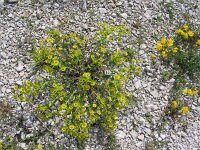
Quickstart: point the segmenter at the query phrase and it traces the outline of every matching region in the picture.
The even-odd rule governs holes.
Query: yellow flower
[[[168,47],[171,47],[173,44],[173,40],[172,39],[168,39],[167,42]]]
[[[101,51],[104,55],[107,51],[107,49],[105,48],[101,48]]]
[[[55,88],[59,85],[55,82],[54,81],[52,86]]]
[[[125,50],[124,55],[124,56],[128,56],[128,54]]]
[[[78,102],[76,102],[73,104],[75,108],[80,106]]]
[[[67,106],[66,104],[62,104],[61,106],[60,104],[60,108],[63,110],[64,110],[68,107]]]
[[[158,42],[156,45],[156,49],[159,50],[161,50],[163,46],[162,44]]]
[[[69,129],[72,130],[76,129],[75,128],[75,126],[73,125],[69,125]]]
[[[58,66],[59,64],[59,63],[58,59],[54,58],[56,59],[53,59],[53,66]]]
[[[84,78],[89,79],[91,74],[89,73],[91,72],[85,72],[83,75]]]
[[[181,34],[183,31],[181,29],[177,29],[176,32],[177,34]]]
[[[166,51],[162,51],[162,53],[161,54],[164,59],[165,57],[166,59],[167,55]]]
[[[100,115],[101,115],[101,111],[99,110],[97,110],[97,114]]]
[[[120,78],[120,75],[116,74],[115,76],[114,74],[114,79],[116,80],[120,80],[121,76]]]
[[[136,63],[137,62],[136,59],[131,59],[131,60],[132,63]]]
[[[174,48],[173,49],[173,53],[177,53],[178,52],[178,48],[176,47]]]
[[[166,38],[162,38],[160,41],[161,44],[164,45],[165,45],[167,41]]]
[[[187,92],[188,96],[192,96],[193,94],[193,93],[192,89],[188,89]]]
[[[65,66],[61,66],[60,69],[62,71],[66,71],[66,67]]]
[[[183,29],[185,30],[189,30],[187,29],[189,28],[187,24],[185,24],[184,26],[183,24]]]
[[[89,111],[90,115],[94,115],[94,111],[92,110]]]
[[[171,104],[172,109],[176,109],[178,106],[178,104],[176,100],[173,100]]]
[[[94,86],[96,83],[97,82],[93,80],[92,82],[91,80],[91,86]]]
[[[193,95],[197,95],[198,93],[198,89],[196,88],[194,88],[193,93]]]
[[[38,144],[37,148],[40,149],[44,148],[43,147],[43,145],[42,144]]]
[[[63,127],[62,128],[62,132],[65,132],[67,129],[67,127],[65,126]]]
[[[199,45],[200,47],[200,39],[199,39],[196,41],[196,45]]]
[[[193,37],[194,36],[194,32],[193,31],[189,31],[187,32],[188,36]]]
[[[79,120],[81,116],[78,114],[74,117]]]
[[[53,57],[53,55],[48,55],[48,59],[52,59]]]
[[[182,113],[188,113],[189,109],[188,106],[182,106],[181,111],[182,109]]]
[[[85,122],[83,123],[81,123],[81,127],[84,128],[88,127],[87,126],[87,123]]]
[[[185,94],[187,94],[187,89],[183,89],[182,93],[183,92]]]
[[[182,34],[185,39],[188,39],[188,34],[186,33],[184,33]]]
[[[151,54],[151,57],[154,61],[156,59],[156,55],[155,54]]]
[[[98,106],[94,103],[92,106],[95,108]]]

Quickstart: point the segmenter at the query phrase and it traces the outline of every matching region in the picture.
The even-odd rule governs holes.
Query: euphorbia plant
[[[33,51],[32,55],[35,70],[38,76],[33,80],[28,80],[24,82],[22,86],[16,85],[14,89],[14,98],[32,104],[36,106],[35,111],[38,117],[44,121],[58,117],[60,122],[57,125],[63,133],[69,134],[79,139],[87,138],[89,129],[93,124],[99,122],[108,132],[116,127],[117,110],[128,106],[128,99],[130,94],[125,90],[124,86],[131,74],[138,75],[140,70],[136,51],[129,47],[126,46],[122,39],[127,38],[128,33],[123,25],[117,25],[111,26],[107,24],[101,24],[98,31],[89,41],[87,36],[80,36],[75,33],[64,34],[56,29],[48,32],[48,37],[41,41],[38,48]]]

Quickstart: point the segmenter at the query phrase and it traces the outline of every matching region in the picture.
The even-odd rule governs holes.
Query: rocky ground
[[[162,71],[165,69],[160,62],[152,63],[150,56],[155,50],[155,41],[161,37],[172,34],[175,30],[178,23],[184,21],[184,17],[190,17],[193,22],[200,27],[200,0],[194,0],[124,0],[85,0],[81,1],[77,0],[50,1],[36,0],[6,0],[8,1],[0,0],[0,102],[1,108],[4,113],[0,113],[1,117],[0,122],[0,136],[17,136],[19,140],[19,144],[22,148],[27,149],[25,139],[32,136],[34,132],[39,130],[38,126],[40,123],[31,118],[31,109],[27,104],[13,101],[12,96],[11,87],[14,83],[21,84],[23,80],[27,78],[31,70],[30,65],[32,61],[29,56],[29,52],[32,47],[33,39],[38,40],[45,36],[45,31],[55,27],[59,28],[66,32],[74,31],[84,33],[90,35],[96,31],[96,24],[100,22],[106,22],[112,24],[125,24],[132,33],[132,39],[129,40],[129,44],[138,49],[144,69],[139,78],[133,77],[127,85],[127,89],[135,93],[138,102],[130,105],[126,110],[119,112],[119,126],[115,134],[117,139],[116,143],[118,148],[124,150],[137,150],[142,149],[151,150],[158,149],[181,150],[185,149],[190,150],[200,150],[200,97],[192,106],[192,112],[175,120],[167,120],[164,116],[164,111],[168,105],[169,98],[169,91],[172,86],[174,81],[173,77],[165,82],[162,81]],[[39,142],[44,143],[48,141],[53,142],[54,146],[64,143],[68,140],[61,135],[57,135],[55,140],[41,138]],[[88,143],[87,149],[95,150],[106,149],[91,139]],[[74,146],[64,148],[72,150],[77,148]],[[8,117],[10,110],[13,115]],[[30,132],[24,131],[26,127]]]

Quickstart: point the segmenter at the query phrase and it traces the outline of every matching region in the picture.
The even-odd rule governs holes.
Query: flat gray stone
[[[99,8],[99,10],[100,14],[104,14],[108,12],[107,11],[105,8]]]
[[[121,16],[125,19],[127,19],[128,15],[126,13],[122,13]]]
[[[142,141],[144,140],[144,134],[142,134],[138,136],[138,139]]]
[[[0,0],[0,5],[3,5],[4,4],[4,0]]]
[[[116,138],[118,139],[122,139],[126,137],[126,134],[122,131],[117,131]]]
[[[22,63],[18,63],[18,65],[15,69],[17,70],[15,71],[22,72],[20,71],[24,70],[24,65],[23,67]]]

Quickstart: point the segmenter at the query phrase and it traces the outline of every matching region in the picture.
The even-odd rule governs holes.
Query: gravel
[[[86,0],[81,1],[69,0],[58,1],[56,2],[24,0],[26,1],[10,0],[4,1],[0,0],[0,101],[7,101],[12,107],[13,116],[10,116],[7,122],[0,121],[0,137],[3,131],[3,136],[15,136],[20,133],[19,145],[24,149],[28,149],[25,139],[31,136],[36,132],[42,132],[47,128],[33,117],[32,108],[25,103],[13,101],[12,97],[11,88],[14,83],[21,84],[29,75],[32,61],[29,56],[29,52],[32,48],[32,38],[38,40],[46,36],[45,33],[48,29],[56,27],[67,33],[73,31],[82,32],[91,36],[96,30],[96,24],[99,22],[107,22],[111,24],[126,24],[132,34],[132,38],[128,41],[130,45],[139,50],[141,61],[145,69],[141,74],[140,78],[133,77],[127,85],[127,89],[134,92],[137,100],[136,104],[132,104],[126,109],[119,112],[119,117],[118,122],[119,126],[115,133],[118,148],[122,150],[137,150],[153,147],[157,149],[184,150],[184,149],[191,150],[200,149],[200,97],[193,107],[193,111],[186,116],[181,117],[176,121],[163,117],[163,112],[168,104],[169,98],[169,92],[175,79],[171,78],[168,82],[161,82],[161,73],[164,68],[159,61],[152,65],[150,58],[150,54],[154,52],[155,36],[159,38],[167,33],[171,34],[174,30],[179,20],[183,20],[182,14],[185,13],[190,16],[195,24],[200,26],[200,1],[195,0],[183,1],[183,3],[176,1],[169,1],[172,12],[167,9],[167,2],[159,3],[163,1],[151,0],[131,0]],[[47,141],[52,143],[56,146],[64,145],[68,149],[72,150],[76,149],[75,143],[71,144],[68,137],[63,136],[57,129],[52,129],[56,138],[54,139],[50,136],[46,136],[39,138],[37,142],[45,144]],[[88,141],[86,149],[96,150],[105,149],[95,141],[95,133]],[[187,122],[187,128],[182,127],[185,122]],[[162,142],[167,143],[162,146]],[[49,123],[53,124],[54,120]]]

